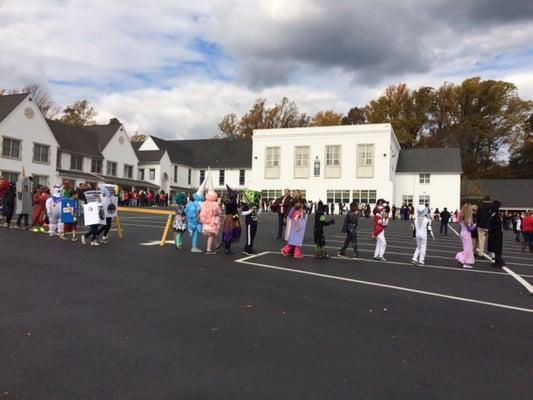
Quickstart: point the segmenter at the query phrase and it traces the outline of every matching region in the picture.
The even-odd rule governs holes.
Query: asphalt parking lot
[[[114,231],[111,244],[95,248],[18,230],[0,229],[0,399],[484,399],[531,399],[533,368],[533,296],[508,273],[491,268],[488,262],[478,260],[474,270],[460,269],[453,259],[461,244],[453,231],[430,242],[425,267],[415,267],[409,263],[415,247],[407,221],[392,221],[387,231],[386,262],[332,258],[324,262],[312,258],[312,221],[308,225],[304,260],[287,259],[278,254],[282,243],[275,241],[275,215],[262,214],[255,246],[260,253],[249,258],[240,254],[245,239],[235,246],[236,256],[208,256],[176,251],[171,244],[158,246],[166,217],[125,214],[121,216],[126,238],[118,240]],[[511,233],[505,232],[504,257],[511,269],[533,284],[533,253],[521,253]],[[374,243],[370,237],[370,220],[360,219],[359,246],[363,257],[371,259]],[[341,217],[337,217],[337,224],[326,228],[327,250],[334,256],[342,243]]]

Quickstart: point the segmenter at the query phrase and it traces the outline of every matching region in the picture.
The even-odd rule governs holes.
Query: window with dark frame
[[[220,170],[219,171],[219,186],[223,186],[225,183],[225,171],[226,170],[222,169]]]
[[[192,181],[192,169],[189,168],[188,171],[188,184],[191,185]]]
[[[96,158],[92,158],[91,163],[91,172],[94,173],[98,173],[100,174],[102,170],[102,159]]]
[[[245,184],[245,171],[246,170],[243,169],[239,170],[239,184],[240,186],[244,186]]]
[[[176,165],[174,165],[174,170],[173,179],[174,183],[177,183],[178,181],[178,166]]]
[[[21,141],[16,139],[4,137],[2,141],[2,155],[3,157],[19,159],[21,158],[20,149],[21,151]]]
[[[138,176],[139,180],[144,180],[145,178],[145,170],[143,169],[139,169],[138,172]]]
[[[124,165],[124,177],[127,178],[132,179],[133,175],[133,166],[129,165]]]
[[[149,169],[149,180],[151,181],[155,181],[155,169]]]
[[[199,182],[200,180],[200,185],[201,185],[205,178],[205,170],[200,170],[200,177]]]
[[[50,146],[36,143],[34,143],[33,154],[33,161],[39,163],[48,164],[50,163],[49,156]]]
[[[75,154],[71,154],[71,156],[70,169],[73,170],[82,171],[83,169],[83,156]]]
[[[115,162],[107,161],[106,175],[109,176],[117,176],[117,163]]]

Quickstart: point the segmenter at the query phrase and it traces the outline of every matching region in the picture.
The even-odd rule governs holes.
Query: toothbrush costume
[[[187,203],[187,198],[185,192],[180,192],[175,196],[176,208],[176,214],[173,226],[173,229],[175,233],[175,244],[176,248],[180,250],[183,249],[183,235],[186,230],[187,232],[187,218],[185,210],[185,207]]]

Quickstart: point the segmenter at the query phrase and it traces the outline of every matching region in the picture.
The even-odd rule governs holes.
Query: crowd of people
[[[89,243],[93,246],[108,243],[112,219],[116,212],[116,206],[146,206],[175,204],[176,215],[173,227],[176,248],[182,250],[186,231],[192,238],[191,253],[201,253],[199,242],[200,235],[206,236],[206,254],[216,254],[217,249],[224,247],[224,254],[233,254],[232,245],[240,239],[242,217],[246,239],[242,253],[247,255],[256,254],[254,244],[258,226],[258,217],[266,207],[259,191],[247,190],[240,193],[227,186],[228,199],[222,201],[213,189],[206,190],[205,182],[191,197],[182,192],[170,199],[168,192],[122,191],[114,185],[104,185],[95,189],[88,182],[72,188],[67,180],[51,188],[39,185],[33,190],[32,177],[22,177],[15,185],[0,177],[0,205],[4,226],[8,228],[31,229],[35,232],[46,232],[52,237],[57,236],[61,239],[78,241],[77,230],[78,220],[90,229],[80,237],[83,244]],[[387,245],[385,235],[388,224],[398,211],[402,219],[410,218],[416,249],[411,260],[413,264],[423,266],[425,261],[428,237],[434,238],[432,223],[436,221],[440,222],[440,235],[447,235],[450,221],[459,223],[462,249],[455,258],[463,268],[473,268],[476,258],[488,258],[496,268],[506,265],[503,259],[503,235],[507,216],[511,214],[511,220],[507,222],[514,232],[522,250],[533,252],[533,215],[532,211],[512,214],[500,211],[501,203],[486,197],[480,206],[467,203],[452,215],[446,208],[434,211],[420,204],[412,217],[409,205],[398,210],[383,199],[378,199],[372,210],[373,229],[370,237],[376,241],[373,260],[383,261]],[[281,197],[269,202],[269,210],[278,215],[277,240],[285,242],[280,251],[285,257],[303,258],[302,247],[311,204],[314,215],[313,235],[316,259],[329,259],[326,249],[326,227],[334,224],[330,206],[319,201],[314,203],[303,198],[301,192],[286,189]],[[358,218],[367,216],[369,205],[352,202],[344,213],[344,219],[341,231],[346,235],[344,243],[337,253],[338,257],[347,257],[348,246],[353,249],[353,258],[361,258],[357,245]],[[86,211],[98,211],[102,214],[90,218]],[[97,204],[94,210],[87,205]],[[17,215],[15,224],[12,218]]]

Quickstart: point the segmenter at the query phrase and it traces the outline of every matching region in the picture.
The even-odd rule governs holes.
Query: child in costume
[[[81,236],[81,241],[84,246],[90,237],[90,246],[98,246],[101,244],[97,241],[99,230],[102,224],[103,214],[102,203],[102,192],[99,190],[91,190],[92,188],[90,184],[86,184],[81,191],[81,196],[84,200],[83,209],[84,224],[89,227],[89,231]]]
[[[207,238],[207,243],[206,254],[211,255],[217,253],[213,249],[213,244],[214,238],[220,233],[220,217],[222,213],[220,206],[217,201],[218,197],[215,191],[209,190],[206,196],[206,200],[201,205],[201,209],[199,217],[202,224],[202,232]]]
[[[61,208],[63,196],[62,195],[62,185],[54,185],[51,191],[51,195],[46,201],[46,211],[48,216],[49,222],[49,236],[51,237],[61,235],[63,234],[63,225],[61,221]]]
[[[192,239],[192,243],[191,252],[196,253],[200,253],[203,251],[198,248],[198,242],[199,234],[202,230],[201,221],[200,223],[199,215],[202,202],[204,198],[203,194],[205,190],[206,181],[205,178],[197,192],[192,195],[192,198],[187,205],[185,209],[187,220],[187,228]]]
[[[116,216],[116,212],[118,203],[118,198],[116,194],[116,185],[107,184],[102,186],[102,208],[104,212],[105,221],[105,225],[101,226],[98,231],[97,235],[103,234],[102,238],[100,239],[100,243],[105,244],[109,244],[109,233],[111,228],[113,217]]]
[[[349,245],[351,244],[353,248],[354,252],[353,258],[360,258],[357,245],[357,232],[356,232],[358,224],[358,204],[355,202],[351,202],[349,210],[344,220],[343,226],[341,232],[346,234],[345,242],[340,250],[339,249],[338,256],[341,257],[345,257],[345,253]]]
[[[18,180],[16,190],[17,190],[16,205],[16,211],[17,217],[16,228],[21,228],[22,220],[24,218],[24,229],[29,229],[29,215],[32,214],[32,178],[23,176]]]
[[[473,221],[473,207],[469,203],[465,203],[461,210],[460,214],[458,216],[460,224],[460,236],[463,247],[463,251],[457,253],[455,258],[463,268],[472,269],[475,263],[473,242],[471,233],[476,227]]]
[[[258,216],[262,213],[262,208],[259,208],[260,200],[261,196],[260,192],[251,190],[246,190],[243,197],[244,202],[241,211],[241,213],[245,218],[246,243],[243,252],[244,255],[252,255],[257,253],[254,249],[254,244],[258,223]]]
[[[49,196],[44,187],[40,185],[36,190],[33,196],[33,209],[32,222],[33,232],[39,233],[45,232],[43,225],[46,217],[46,202]]]
[[[71,241],[77,241],[76,232],[77,219],[79,214],[79,203],[77,199],[77,194],[72,192],[69,185],[67,189],[63,191],[63,198],[61,202],[61,222],[63,225],[63,231],[60,235],[60,239],[67,240],[66,234],[71,233],[72,235]]]
[[[306,223],[307,222],[304,205],[300,202],[296,202],[293,207],[289,212],[287,218],[288,227],[287,228],[287,245],[281,249],[281,254],[287,257],[292,254],[295,259],[302,259],[303,257],[301,250],[305,233]]]
[[[175,198],[176,206],[176,214],[173,226],[173,229],[175,233],[175,243],[176,249],[180,250],[183,249],[183,234],[187,229],[187,219],[186,215],[185,208],[187,202],[187,198],[185,192],[178,192]]]
[[[227,185],[226,186],[228,191],[229,199],[225,205],[225,209],[226,215],[224,221],[223,234],[222,238],[224,246],[224,252],[227,256],[233,254],[231,250],[231,244],[239,240],[241,233],[240,218],[238,209],[239,207],[238,196],[238,192],[233,190]]]
[[[387,213],[382,205],[378,205],[374,210],[373,226],[373,231],[371,237],[376,240],[376,246],[374,254],[374,260],[381,261],[386,261],[384,257],[385,250],[386,248],[385,229],[388,223]]]
[[[423,267],[426,253],[428,234],[434,239],[434,237],[431,226],[432,219],[428,214],[428,209],[423,205],[419,205],[417,208],[417,216],[413,223],[413,236],[416,240],[417,247],[414,254],[412,259],[412,263]]]
[[[9,183],[4,199],[3,208],[3,212],[5,219],[4,227],[11,228],[11,223],[13,215],[15,210],[16,196],[16,187],[14,183]]]
[[[324,248],[326,244],[324,233],[324,227],[334,224],[333,218],[328,221],[325,214],[326,212],[326,208],[323,203],[319,201],[315,215],[314,228],[315,257],[317,259],[325,259],[329,258],[329,256]]]

